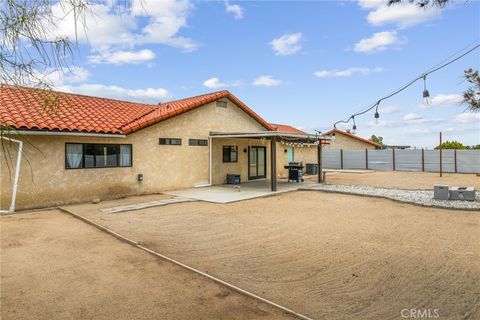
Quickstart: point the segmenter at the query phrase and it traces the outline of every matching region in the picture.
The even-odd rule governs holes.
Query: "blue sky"
[[[78,35],[79,42],[75,57],[75,68],[70,72],[49,74],[50,79],[62,90],[121,99],[156,103],[224,89],[231,91],[268,121],[289,124],[310,132],[315,129],[326,131],[337,121],[370,105],[378,99],[466,46],[480,40],[480,5],[479,1],[461,2],[443,9],[422,10],[410,4],[387,8],[382,1],[369,0],[353,1],[145,1],[140,5],[134,0],[130,8],[112,6],[110,1],[93,6],[94,16],[87,16],[87,30]],[[433,147],[438,140],[438,131],[442,130],[446,139],[460,141],[466,144],[480,144],[480,115],[467,112],[458,104],[459,96],[466,86],[462,79],[463,70],[469,67],[480,68],[480,49],[426,79],[433,103],[426,108],[422,104],[423,83],[419,82],[397,96],[381,104],[379,123],[373,123],[373,112],[357,118],[358,134],[367,137],[373,134],[382,135],[387,144],[406,144],[419,147]],[[55,33],[73,35],[73,24],[68,17],[58,21]],[[54,10],[61,17],[61,7]]]

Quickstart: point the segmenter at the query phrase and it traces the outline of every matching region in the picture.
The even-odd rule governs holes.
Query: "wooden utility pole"
[[[424,148],[422,148],[421,153],[422,168],[422,172],[426,171],[425,170],[425,166],[424,155]]]
[[[318,178],[318,183],[324,183],[323,178],[322,159],[322,139],[319,139],[317,149],[317,156],[318,166],[317,170]]]
[[[365,167],[367,171],[368,169],[368,148],[366,148],[365,151]]]
[[[440,177],[442,177],[442,168],[443,170],[442,163],[442,132],[439,132],[439,161]]]
[[[276,137],[272,136],[270,140],[270,151],[271,169],[270,167],[271,175],[271,191],[275,192],[276,190],[277,192],[277,183],[276,162]]]
[[[396,171],[396,161],[395,152],[395,148],[393,148],[392,151],[392,161],[393,171]]]

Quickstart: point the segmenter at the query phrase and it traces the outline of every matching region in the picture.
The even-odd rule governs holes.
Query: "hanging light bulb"
[[[424,84],[423,97],[423,101],[424,105],[430,105],[431,101],[429,92],[426,87],[426,75],[423,76]]]
[[[335,138],[335,134],[336,136],[335,131],[333,131],[331,140],[334,141],[335,141],[336,137]]]
[[[378,125],[379,123],[379,116],[378,107],[380,103],[380,102],[381,101],[377,102],[375,112],[374,119],[375,117],[375,125]]]
[[[355,134],[357,129],[357,126],[356,125],[354,116],[352,116],[353,122],[352,133]]]
[[[375,124],[378,125],[379,123],[379,114],[377,110],[375,113]]]

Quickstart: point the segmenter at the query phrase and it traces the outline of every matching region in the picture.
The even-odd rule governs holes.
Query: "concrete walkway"
[[[122,212],[142,209],[151,207],[162,206],[169,204],[187,202],[195,200],[189,198],[177,197],[179,196],[167,199],[156,200],[152,201],[135,203],[126,205],[107,208],[101,209],[100,212],[111,213],[117,213]]]
[[[273,193],[270,189],[270,180],[264,179],[260,180],[243,183],[239,186],[227,185],[222,185],[196,188],[184,189],[164,192],[164,194],[185,198],[216,203],[228,203],[270,196],[277,194],[291,191],[295,191],[301,188],[309,188],[317,185],[317,183],[311,181],[299,182],[288,182],[282,179],[277,181],[277,191]]]

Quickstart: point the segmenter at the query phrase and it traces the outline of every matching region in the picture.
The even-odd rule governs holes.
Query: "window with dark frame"
[[[132,166],[132,144],[93,144],[71,143],[65,143],[65,169],[97,168],[129,167]]]
[[[182,139],[178,138],[159,138],[159,144],[162,145],[181,145],[182,143]]]
[[[208,146],[208,140],[206,139],[189,139],[189,145],[192,146]]]
[[[223,162],[226,163],[234,162],[238,162],[238,147],[236,146],[223,146]]]
[[[227,103],[226,101],[218,100],[216,102],[216,106],[218,107],[227,108]]]

